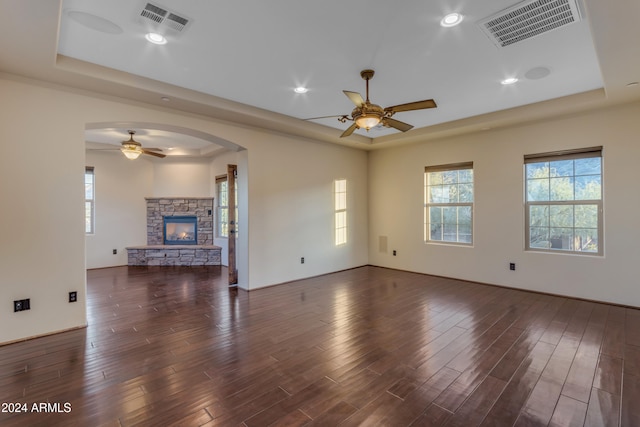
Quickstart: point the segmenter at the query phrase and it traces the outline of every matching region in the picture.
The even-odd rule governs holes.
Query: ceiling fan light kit
[[[138,158],[142,152],[142,151],[133,147],[129,146],[121,148],[121,152],[124,154],[127,159],[134,160]]]
[[[357,108],[353,110],[352,115],[353,119],[359,128],[363,128],[367,130],[367,131],[373,127],[377,126],[381,122],[384,115],[384,110],[377,105],[366,102],[361,108]]]

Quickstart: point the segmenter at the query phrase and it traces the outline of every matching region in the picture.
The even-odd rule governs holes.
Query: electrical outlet
[[[302,256],[300,260],[301,264],[304,264],[305,262],[305,258],[303,257]]]
[[[69,294],[69,303],[77,302],[77,292],[75,291],[70,291]]]
[[[509,264],[509,268],[511,271],[515,271],[516,269],[516,265],[515,263],[511,263]]]
[[[113,249],[112,253],[114,254],[112,255],[116,255],[117,253],[117,249]]]
[[[24,299],[22,300],[14,300],[14,312],[22,311],[26,310],[30,310],[30,299]]]
[[[395,256],[397,255],[397,251],[395,250],[394,249],[392,253],[394,257]]]

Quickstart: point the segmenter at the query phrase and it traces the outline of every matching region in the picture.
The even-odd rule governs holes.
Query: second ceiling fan
[[[128,132],[130,136],[129,140],[122,141],[121,145],[122,145],[121,151],[128,159],[133,160],[137,159],[141,154],[145,154],[161,158],[163,158],[167,155],[157,152],[161,149],[153,148],[147,148],[149,149],[142,148],[141,144],[133,139],[136,132],[133,130],[129,130]]]
[[[359,93],[345,90],[343,92],[356,106],[350,115],[332,116],[328,117],[337,117],[340,122],[354,121],[354,123],[342,133],[340,137],[346,137],[351,135],[355,130],[363,128],[367,130],[380,124],[386,127],[390,127],[405,132],[413,128],[411,125],[392,118],[394,114],[400,112],[433,108],[437,107],[436,102],[432,99],[407,103],[383,108],[378,105],[371,103],[369,99],[369,81],[374,77],[374,70],[368,69],[361,71],[360,75],[366,82],[366,100]]]

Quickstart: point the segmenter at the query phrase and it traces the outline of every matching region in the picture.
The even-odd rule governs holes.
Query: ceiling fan
[[[392,106],[384,108],[370,102],[369,97],[369,81],[374,77],[374,70],[367,69],[360,72],[360,76],[366,81],[366,101],[359,93],[345,90],[343,92],[357,107],[351,112],[351,116],[347,115],[318,117],[313,119],[332,117],[337,117],[340,122],[354,121],[354,123],[342,133],[340,137],[345,137],[349,136],[356,130],[362,128],[368,130],[376,126],[381,125],[394,128],[403,132],[410,130],[414,126],[391,118],[394,114],[399,112],[433,108],[438,107],[433,99],[414,102]]]
[[[134,160],[138,158],[142,154],[151,155],[156,157],[163,158],[167,155],[157,152],[162,150],[155,148],[144,149],[141,144],[133,139],[133,136],[136,132],[133,130],[129,130],[128,132],[130,136],[129,140],[121,141],[122,148],[120,149],[125,156],[129,159]]]

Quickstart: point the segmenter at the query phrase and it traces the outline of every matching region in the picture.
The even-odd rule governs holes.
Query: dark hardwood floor
[[[373,267],[365,267],[250,292],[229,290],[226,285],[227,270],[220,267],[172,268],[123,267],[88,271],[88,328],[0,347],[0,425],[5,426],[299,426],[375,425],[388,426],[640,426],[640,310],[501,288]],[[14,413],[19,406],[27,413]]]

